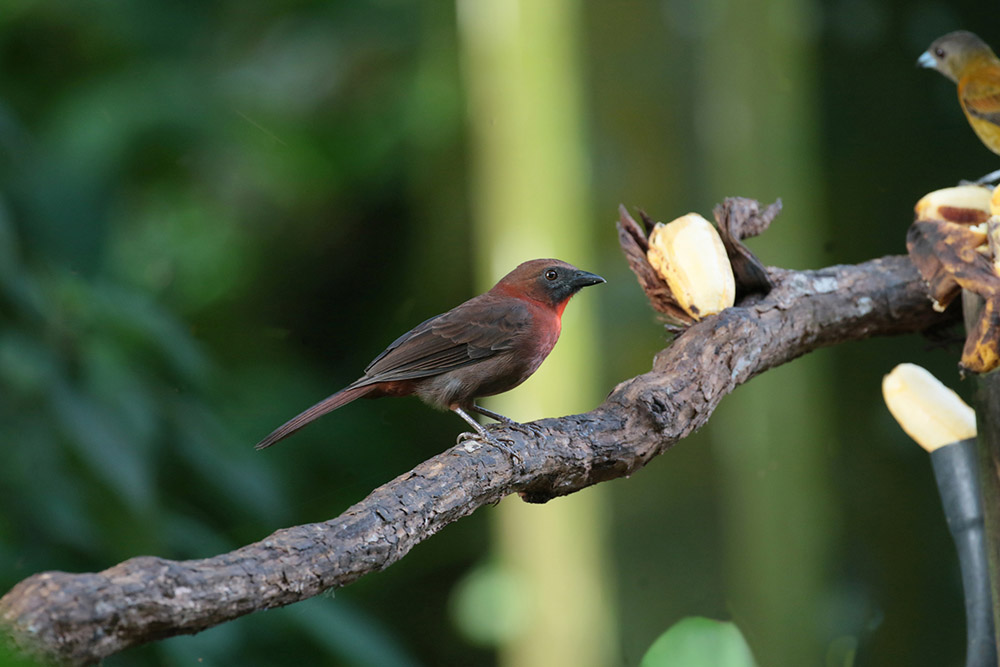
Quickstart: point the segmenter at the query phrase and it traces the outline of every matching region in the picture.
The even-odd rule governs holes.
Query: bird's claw
[[[525,423],[518,422],[505,416],[496,413],[495,416],[502,425],[519,431],[529,436],[533,436],[540,439],[545,436],[545,429],[539,426],[533,422]]]
[[[456,443],[461,444],[470,440],[490,445],[502,451],[508,455],[513,463],[520,465],[524,462],[521,456],[510,446],[516,443],[513,439],[501,437],[486,433],[480,434],[469,432],[463,432],[458,435]]]
[[[456,444],[460,445],[469,440],[475,440],[479,437],[477,434],[470,432],[462,432],[457,436],[456,440]]]
[[[507,425],[526,434],[526,435],[533,436],[539,439],[544,438],[546,434],[546,432],[544,428],[532,422],[525,424],[513,421]]]

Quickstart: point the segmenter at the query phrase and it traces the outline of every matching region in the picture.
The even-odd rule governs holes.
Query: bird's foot
[[[459,434],[455,444],[461,444],[467,441],[472,440],[492,446],[507,454],[513,464],[519,465],[523,464],[523,460],[519,454],[510,446],[514,444],[514,440],[507,438],[499,437],[484,431],[480,433],[464,432]]]
[[[529,436],[533,436],[537,438],[543,438],[545,434],[545,430],[533,423],[523,424],[497,412],[487,409],[477,405],[473,405],[471,409],[476,412],[495,420],[506,426],[520,431]]]
[[[996,186],[1000,181],[1000,170],[996,170],[985,175],[978,179],[973,181],[963,180],[959,182],[959,186],[974,185],[989,187]]]

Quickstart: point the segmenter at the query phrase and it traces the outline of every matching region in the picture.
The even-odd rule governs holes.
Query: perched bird
[[[427,320],[401,336],[369,364],[361,378],[285,423],[257,444],[257,450],[269,447],[321,416],[359,398],[416,395],[431,406],[452,410],[468,422],[482,439],[516,457],[509,449],[494,439],[467,412],[474,412],[510,425],[517,424],[504,416],[476,405],[474,399],[505,392],[517,386],[534,373],[553,348],[561,332],[561,316],[570,298],[583,287],[605,282],[603,278],[556,259],[536,259],[521,264],[505,276],[490,290],[465,302],[445,313]]]
[[[935,69],[957,84],[959,100],[966,117],[981,141],[994,153],[1000,154],[1000,61],[988,45],[976,35],[967,31],[955,31],[947,34],[934,41],[917,60],[919,66]]]

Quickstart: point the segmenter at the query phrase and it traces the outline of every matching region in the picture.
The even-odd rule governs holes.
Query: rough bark
[[[691,327],[655,357],[652,371],[618,384],[602,404],[589,413],[533,422],[531,429],[494,427],[510,440],[523,462],[518,466],[499,450],[470,441],[453,447],[382,486],[340,516],[329,521],[279,530],[261,541],[212,558],[181,562],[152,557],[137,557],[98,573],[45,572],[28,577],[0,599],[0,620],[18,644],[57,661],[85,665],[134,645],[175,635],[197,632],[256,610],[286,605],[350,583],[369,572],[383,570],[447,524],[516,491],[529,502],[541,502],[607,480],[629,475],[705,423],[723,396],[754,376],[815,349],[845,341],[920,331],[945,323],[949,316],[934,312],[916,270],[906,257],[886,257],[855,266],[837,266],[815,271],[769,270],[777,287],[765,298],[728,309]]]

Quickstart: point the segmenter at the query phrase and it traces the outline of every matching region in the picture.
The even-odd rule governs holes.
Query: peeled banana
[[[904,363],[896,366],[883,380],[882,387],[884,400],[892,415],[908,435],[929,452],[946,445],[977,436],[974,410],[960,398],[957,393],[947,387],[925,369],[912,363]]]
[[[735,281],[731,265],[721,238],[713,225],[697,213],[690,213],[667,224],[657,223],[650,235],[647,257],[650,263],[664,279],[679,305],[696,321],[733,305],[735,301]]]

